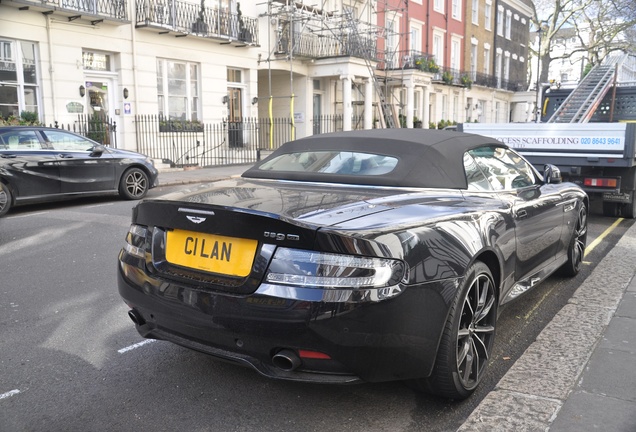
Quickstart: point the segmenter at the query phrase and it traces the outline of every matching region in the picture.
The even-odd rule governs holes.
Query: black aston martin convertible
[[[499,307],[523,294],[557,270],[571,277],[579,272],[586,243],[588,198],[575,184],[562,183],[558,168],[547,164],[542,174],[503,143],[483,136],[453,132],[416,129],[393,129],[346,132],[314,136],[286,143],[238,178],[219,181],[137,204],[124,247],[119,255],[118,286],[140,335],[160,339],[249,366],[268,377],[318,383],[405,380],[417,388],[455,399],[467,398],[481,381],[493,346]]]

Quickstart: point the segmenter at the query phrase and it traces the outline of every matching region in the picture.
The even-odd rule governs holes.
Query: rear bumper
[[[249,366],[268,377],[295,381],[344,384],[360,381],[378,382],[426,377],[432,370],[440,337],[448,312],[448,299],[453,299],[457,280],[425,284],[417,287],[411,286],[396,298],[376,303],[334,303],[294,300],[262,295],[235,296],[224,293],[197,290],[152,277],[137,267],[120,261],[118,269],[118,285],[120,294],[126,302],[141,318],[137,329],[143,337],[165,340],[230,361]],[[304,359],[297,369],[290,371],[275,366],[272,357],[283,349],[295,351],[308,350],[327,354],[331,359]]]

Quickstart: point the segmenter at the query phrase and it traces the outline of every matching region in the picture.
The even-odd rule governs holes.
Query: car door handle
[[[59,154],[61,155],[57,155],[61,158],[73,158],[73,156],[72,155],[64,154]]]
[[[16,155],[10,154],[4,154],[0,155],[3,158],[16,158]]]
[[[516,215],[517,219],[524,219],[528,217],[528,215],[527,211],[522,209],[522,210],[517,211]]]

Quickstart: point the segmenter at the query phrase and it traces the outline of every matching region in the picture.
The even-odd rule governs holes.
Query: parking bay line
[[[129,351],[133,350],[149,343],[155,342],[157,340],[153,339],[148,339],[143,341],[129,346],[118,350],[118,353],[122,354]]]
[[[20,390],[16,389],[15,389],[8,392],[1,394],[0,395],[0,400],[5,399],[11,397],[20,393]]]

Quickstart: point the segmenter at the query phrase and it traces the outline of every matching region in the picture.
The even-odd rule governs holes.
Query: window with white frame
[[[503,30],[504,22],[504,11],[502,7],[498,7],[497,12],[497,20],[496,24],[497,28],[497,33],[500,37],[504,35],[504,28]]]
[[[461,39],[454,37],[452,37],[451,44],[451,50],[450,67],[458,72],[460,69],[460,59],[461,53],[460,49],[461,45]]]
[[[386,38],[386,62],[388,67],[391,68],[397,67],[398,60],[395,56],[399,51],[399,39],[400,37],[398,31],[398,18],[394,15],[391,17],[387,16],[385,23],[387,37]]]
[[[461,0],[452,0],[452,18],[461,21]]]
[[[476,78],[477,67],[477,63],[478,47],[477,42],[476,40],[471,42],[470,60],[471,64],[470,65],[471,77],[474,81]]]
[[[480,24],[479,23],[479,0],[472,0],[472,23],[476,25]]]
[[[505,32],[505,36],[507,39],[511,39],[512,18],[512,12],[508,10],[506,12]]]
[[[491,53],[491,49],[489,44],[485,44],[487,45],[484,45],[484,62],[483,71],[485,75],[489,75],[490,73]]]
[[[492,3],[489,1],[487,1],[484,8],[484,26],[486,30],[490,31],[492,28]]]
[[[454,122],[458,122],[459,120],[459,97],[458,95],[454,95],[453,100],[453,115],[452,119]]]
[[[199,64],[158,58],[156,63],[157,73],[158,110],[160,115],[171,120],[193,121],[200,120],[199,79]]]
[[[503,74],[503,79],[507,81],[509,80],[510,66],[510,53],[505,51],[504,55]]]
[[[410,40],[411,46],[411,55],[415,55],[421,53],[422,49],[422,25],[418,23],[411,23],[411,42]]]
[[[444,46],[443,42],[444,38],[443,34],[434,32],[433,37],[433,53],[436,63],[440,66],[444,67],[444,54],[443,50]]]
[[[41,114],[39,109],[40,103],[40,97],[37,45],[32,42],[4,39],[0,39],[0,115],[4,118],[11,116],[19,117],[23,111]]]
[[[442,94],[442,106],[441,119],[446,120],[448,119],[448,96],[444,94],[443,96]]]
[[[434,10],[438,12],[443,13],[445,12],[444,4],[445,4],[444,0],[434,0],[434,5],[433,3],[434,9]]]
[[[495,65],[496,69],[495,73],[497,80],[497,87],[501,87],[502,77],[502,52],[498,49],[497,48],[495,60]]]

